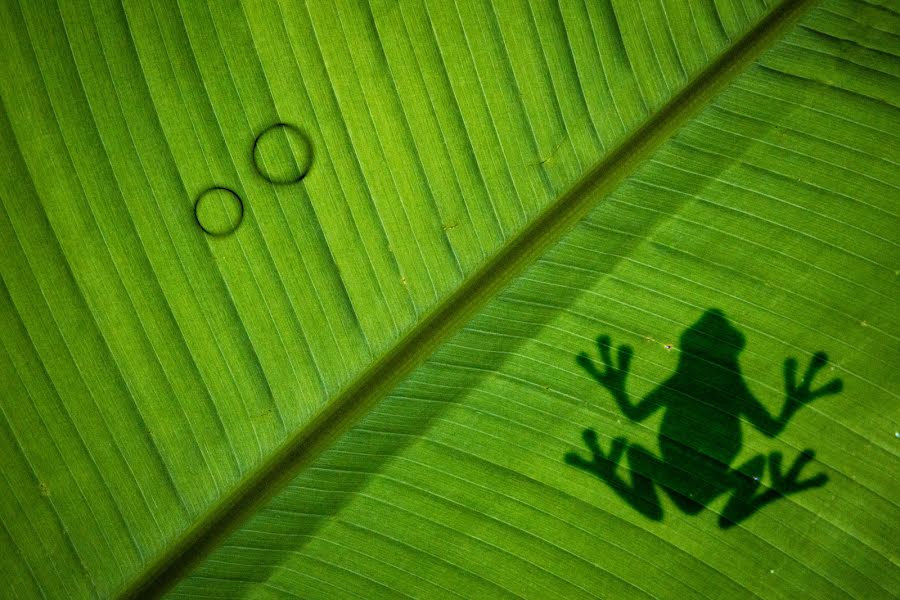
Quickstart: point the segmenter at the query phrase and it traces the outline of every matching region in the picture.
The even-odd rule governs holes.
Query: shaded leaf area
[[[12,2],[0,3],[0,204],[0,337],[1,569],[7,594],[59,597],[105,596],[122,587],[315,412],[600,157],[623,139],[765,12],[768,2],[631,3],[488,1],[299,3],[295,2]],[[310,172],[296,185],[272,185],[260,173],[293,173],[292,164],[254,167],[254,137],[279,121],[295,125],[308,135],[314,155]],[[198,195],[216,185],[226,190],[198,208],[216,238],[203,234],[192,212]]]
[[[766,598],[892,598],[900,585],[896,548],[900,515],[897,502],[898,343],[897,281],[900,94],[896,10],[848,0],[829,0],[818,7],[674,137],[345,436],[226,542],[172,592],[171,597],[295,597]],[[728,497],[712,499],[701,513],[687,514],[664,494],[661,520],[650,520],[594,475],[565,463],[567,452],[585,453],[581,432],[592,427],[604,452],[620,436],[660,457],[662,412],[633,423],[577,359],[581,352],[595,353],[597,335],[634,348],[626,388],[633,399],[647,398],[677,371],[681,336],[714,306],[745,339],[738,357],[744,385],[770,414],[777,414],[791,390],[785,386],[784,360],[796,358],[799,374],[824,349],[830,360],[816,375],[814,387],[840,378],[844,391],[810,401],[776,438],[767,437],[741,416],[741,447],[731,465],[780,451],[785,472],[806,447],[817,451],[803,477],[824,473],[828,484],[778,499],[725,531],[717,523]],[[712,441],[722,434],[705,422],[683,422]],[[759,482],[762,493],[779,485],[767,468]],[[618,466],[622,478],[635,477],[626,460]],[[716,401],[714,389],[697,401]]]

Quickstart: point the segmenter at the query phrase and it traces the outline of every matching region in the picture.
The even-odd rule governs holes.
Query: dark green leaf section
[[[0,2],[0,320],[0,471],[0,564],[6,593],[27,597],[108,596],[134,580],[279,447],[443,300],[590,168],[624,140],[766,12],[768,2],[522,2],[246,2],[109,1],[33,2]],[[312,167],[299,184],[271,183],[296,165],[254,164],[254,139],[278,121],[295,124],[312,143]],[[218,201],[240,198],[243,214],[230,204],[211,215],[196,200],[211,187],[225,188]]]
[[[900,585],[895,564],[900,508],[897,503],[898,338],[900,319],[896,306],[900,219],[897,212],[900,115],[900,14],[895,7],[848,0],[828,0],[816,8],[575,227],[224,544],[172,593],[172,597],[276,597],[787,598],[892,598]],[[643,476],[666,482],[690,497],[690,481],[715,484],[710,473],[692,471],[666,453],[665,410],[634,421],[577,358],[583,352],[602,367],[597,336],[634,349],[624,388],[633,402],[658,396],[663,384],[706,354],[693,336],[711,308],[727,320],[706,343],[738,360],[737,380],[692,388],[696,419],[682,416],[679,425],[713,446],[727,435],[722,424],[739,422],[739,446],[731,468],[763,459],[766,467],[755,485],[761,497],[780,489],[786,493],[728,529],[718,523],[732,490],[694,509],[657,485],[659,515],[647,510],[649,495],[625,500],[622,491]],[[786,399],[785,358],[796,357],[801,375],[819,350],[829,359],[813,379],[812,390],[840,378],[843,390],[814,399],[793,414],[782,432],[754,426],[759,420],[726,408],[738,383],[776,417]],[[608,455],[617,437],[628,445],[616,471],[624,486],[566,463],[568,452],[591,459],[581,432],[594,429],[601,452]],[[808,448],[816,453],[798,475],[821,486],[791,493],[780,479]],[[639,461],[636,446],[663,460],[663,471]],[[783,456],[780,470],[769,464],[777,452]]]

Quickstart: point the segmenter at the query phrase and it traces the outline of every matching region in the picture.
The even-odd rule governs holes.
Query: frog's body
[[[661,408],[665,408],[658,439],[660,457],[638,445],[627,446],[629,464],[632,476],[630,485],[616,473],[617,463],[626,450],[626,440],[616,437],[608,454],[601,452],[594,430],[585,430],[584,438],[593,456],[589,462],[573,452],[566,456],[567,462],[596,474],[607,481],[626,500],[651,519],[662,519],[662,509],[654,484],[661,486],[681,510],[692,515],[699,512],[715,498],[728,491],[734,492],[722,513],[720,524],[724,527],[733,525],[781,495],[823,485],[827,479],[824,474],[802,482],[796,480],[800,470],[812,457],[812,451],[804,451],[786,474],[781,474],[781,453],[770,454],[772,487],[757,497],[756,492],[765,468],[765,458],[760,454],[736,469],[731,466],[742,448],[742,416],[770,438],[780,433],[798,408],[815,397],[840,392],[841,382],[837,379],[812,393],[809,388],[813,375],[828,361],[824,353],[817,353],[799,386],[795,385],[796,360],[785,362],[788,396],[781,414],[773,418],[744,383],[737,358],[744,344],[744,336],[728,322],[720,310],[709,310],[682,335],[678,368],[672,376],[637,404],[630,403],[625,390],[625,380],[631,356],[630,347],[619,348],[619,368],[613,367],[609,339],[601,336],[598,343],[605,371],[601,372],[586,354],[579,355],[578,363],[609,390],[624,413],[632,420],[641,421]]]

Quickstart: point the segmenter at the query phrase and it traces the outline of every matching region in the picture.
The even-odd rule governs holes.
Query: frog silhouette
[[[813,450],[803,450],[786,471],[782,471],[782,454],[757,455],[734,469],[731,465],[742,448],[742,423],[744,419],[772,439],[781,433],[798,409],[814,399],[842,391],[842,380],[835,379],[815,390],[811,388],[813,378],[829,361],[824,351],[815,353],[801,380],[797,381],[797,360],[790,358],[784,362],[786,399],[779,415],[774,416],[752,395],[741,374],[738,357],[746,342],[742,333],[732,326],[721,310],[711,309],[681,335],[679,360],[675,374],[637,403],[632,403],[626,391],[626,380],[633,352],[629,346],[618,347],[617,364],[613,363],[610,338],[604,335],[597,339],[602,369],[584,352],[577,357],[577,363],[610,393],[622,412],[632,421],[642,421],[660,409],[665,409],[658,436],[659,456],[620,437],[613,440],[609,452],[602,452],[595,430],[586,428],[582,436],[591,456],[587,459],[576,453],[567,453],[565,461],[604,480],[624,500],[651,520],[663,520],[663,510],[656,487],[660,487],[685,514],[696,515],[719,496],[731,492],[718,520],[721,528],[732,527],[778,498],[825,485],[828,477],[823,473],[800,480],[801,469],[814,458]],[[627,451],[630,482],[618,473],[618,463]],[[769,485],[762,485],[767,461],[769,466]]]

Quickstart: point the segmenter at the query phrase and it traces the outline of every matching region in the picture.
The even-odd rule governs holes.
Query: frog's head
[[[721,310],[717,309],[709,309],[702,315],[700,319],[682,334],[680,342],[680,348],[683,353],[704,358],[709,361],[719,363],[734,362],[745,344],[745,339],[742,333],[732,326]]]

